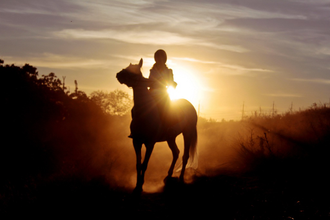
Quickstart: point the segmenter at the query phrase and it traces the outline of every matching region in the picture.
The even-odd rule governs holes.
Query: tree
[[[101,107],[104,112],[113,115],[119,115],[121,116],[127,113],[132,106],[132,100],[129,95],[125,92],[118,89],[108,93],[101,91],[94,91],[91,95],[91,100]]]

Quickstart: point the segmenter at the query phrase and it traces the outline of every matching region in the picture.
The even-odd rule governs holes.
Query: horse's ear
[[[139,62],[139,67],[141,68],[143,64],[143,59],[141,58]]]

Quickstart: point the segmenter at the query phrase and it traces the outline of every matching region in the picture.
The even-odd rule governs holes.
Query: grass
[[[330,151],[329,147],[330,141],[330,108],[323,105],[320,106],[314,105],[306,110],[293,113],[288,113],[274,117],[267,116],[257,117],[252,117],[244,122],[249,130],[248,134],[241,138],[238,142],[237,154],[242,166],[247,170],[255,172],[261,172],[264,174],[268,172],[275,173],[288,174],[296,173],[300,175],[304,173],[308,175],[315,175],[313,174],[325,175],[329,167],[329,155]]]

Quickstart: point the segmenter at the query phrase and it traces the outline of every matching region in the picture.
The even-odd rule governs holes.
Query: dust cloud
[[[235,146],[239,140],[237,137],[238,134],[243,135],[249,130],[240,122],[210,122],[201,117],[198,126],[198,143],[197,147],[198,155],[198,169],[194,170],[187,170],[185,179],[188,183],[195,175],[199,176],[203,175],[210,176],[236,171],[238,165],[235,161],[237,154],[237,149]],[[99,139],[106,137],[107,141],[107,146],[104,150],[109,157],[105,158],[103,152],[95,153],[100,157],[94,157],[94,165],[99,172],[106,176],[110,184],[117,187],[121,187],[131,189],[135,186],[136,176],[135,164],[136,164],[135,152],[133,147],[132,140],[127,137],[129,133],[129,126],[130,118],[126,115],[124,120],[120,120],[120,124],[111,124],[116,127],[109,130],[109,132]],[[166,142],[156,143],[148,165],[145,178],[144,191],[149,192],[160,191],[163,186],[163,180],[166,176],[172,160],[172,154]],[[183,154],[183,148],[184,144],[182,134],[175,139],[180,151],[179,158],[175,166],[179,168]],[[172,174],[176,177],[179,176],[179,171]],[[143,146],[142,155],[144,155],[145,150]],[[114,130],[119,132],[111,133]],[[110,164],[105,167],[104,164]]]
[[[293,173],[305,172],[312,169],[314,173],[321,172],[328,166],[327,157],[329,151],[327,147],[330,142],[329,136],[330,132],[330,108],[321,105],[297,112],[273,116],[265,115],[257,117],[253,116],[242,121],[227,121],[217,122],[200,118],[198,124],[198,170],[188,169],[185,176],[186,182],[193,181],[194,177],[199,176],[236,175],[248,172],[258,172],[264,175],[272,175],[276,173]],[[121,139],[117,137],[116,145],[108,146],[116,152],[112,169],[107,174],[110,181],[121,187],[133,188],[136,180],[134,151],[131,141],[127,139],[126,135],[128,131],[122,133]],[[172,154],[166,143],[162,142],[156,144],[149,163],[145,178],[144,191],[153,192],[161,190],[163,186],[163,180],[166,176],[172,159]],[[181,134],[175,139],[180,150],[180,156],[176,165],[180,165],[183,149],[183,138]],[[125,127],[126,122],[121,125]],[[179,172],[173,175],[178,176]]]

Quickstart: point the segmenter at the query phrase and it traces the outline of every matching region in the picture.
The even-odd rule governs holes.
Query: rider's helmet
[[[161,49],[160,49],[156,51],[154,55],[154,60],[155,58],[156,63],[163,64],[165,64],[167,60],[167,55],[165,51]]]

